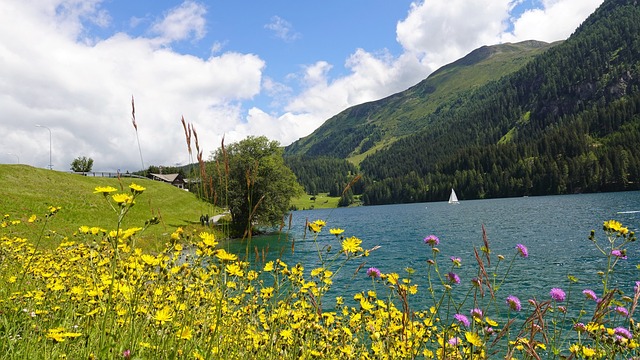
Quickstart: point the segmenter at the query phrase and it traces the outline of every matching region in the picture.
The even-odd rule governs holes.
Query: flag
[[[132,123],[137,133],[137,125],[135,119],[135,111],[134,98],[132,94],[132,101],[131,99],[132,109]]]

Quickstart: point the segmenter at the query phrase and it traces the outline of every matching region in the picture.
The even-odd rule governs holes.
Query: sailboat
[[[451,191],[451,193],[448,202],[450,204],[459,204],[459,202],[456,194],[453,188]]]

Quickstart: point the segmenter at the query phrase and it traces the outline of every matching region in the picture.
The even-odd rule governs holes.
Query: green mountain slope
[[[491,81],[496,80],[519,69],[536,56],[554,45],[536,41],[528,41],[520,43],[484,46],[472,52],[463,58],[441,68],[421,82],[405,91],[380,100],[358,105],[348,109],[328,120],[312,134],[295,142],[285,149],[286,155],[330,156],[341,158],[352,157],[359,160],[372,151],[422,129],[429,125],[426,119],[429,115],[443,110],[440,105],[453,101],[461,96]]]
[[[313,135],[289,146],[288,152],[310,154],[327,152],[336,157],[348,158],[367,149],[370,154],[358,164],[364,177],[363,201],[367,204],[446,200],[453,186],[461,199],[640,189],[640,40],[640,4],[634,0],[607,0],[565,41],[549,48],[541,47],[535,57],[498,79],[481,81],[479,85],[451,85],[452,80],[470,63],[472,70],[487,60],[480,51],[442,69],[411,89],[383,100],[352,108],[331,119]],[[439,96],[433,103],[421,100],[435,98],[436,90],[446,88],[455,89],[450,97]],[[438,78],[441,82],[429,88]]]

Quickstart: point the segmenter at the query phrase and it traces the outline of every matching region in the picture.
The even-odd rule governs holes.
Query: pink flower
[[[558,288],[552,288],[550,291],[550,295],[553,300],[557,302],[561,302],[565,300],[566,299],[566,295],[564,291],[562,289]]]
[[[527,258],[528,256],[528,249],[522,244],[518,244],[517,243],[516,248],[520,254],[523,258]]]
[[[597,296],[593,290],[589,289],[586,289],[581,292],[585,295],[585,297],[592,300],[597,301]]]
[[[456,274],[452,272],[451,272],[447,274],[447,277],[451,283],[458,284],[460,283],[460,277]]]
[[[429,245],[433,247],[433,246],[437,246],[439,243],[439,239],[437,236],[433,235],[430,235],[424,238],[424,243]]]
[[[461,265],[461,259],[458,257],[451,256],[450,258],[454,266],[460,267]]]
[[[618,305],[615,309],[616,312],[620,315],[624,317],[628,317],[629,316],[629,312],[628,311],[625,307],[619,306]]]
[[[515,296],[511,295],[507,297],[506,302],[512,310],[519,311],[521,310],[521,303],[519,299]]]
[[[626,250],[612,250],[610,254],[616,257],[625,260],[623,259],[627,259]]]
[[[632,339],[632,335],[630,331],[627,329],[623,327],[618,327],[614,329],[614,333],[619,336],[623,337],[627,339]]]
[[[461,323],[466,327],[468,327],[470,326],[470,322],[468,318],[464,315],[460,314],[456,314],[455,313],[454,318]]]
[[[482,310],[478,308],[475,308],[471,310],[471,314],[473,318],[482,318],[483,314],[483,312]]]
[[[370,277],[375,278],[379,278],[381,277],[381,273],[379,269],[375,267],[372,267],[367,270],[367,275]]]

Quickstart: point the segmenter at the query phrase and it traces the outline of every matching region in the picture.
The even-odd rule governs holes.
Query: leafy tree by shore
[[[217,149],[210,157],[209,175],[214,179],[214,187],[223,206],[227,206],[231,214],[234,235],[247,235],[254,224],[270,226],[276,226],[281,223],[289,208],[290,199],[303,191],[294,174],[289,168],[285,166],[280,145],[277,141],[272,141],[263,136],[257,137],[250,136],[239,142]]]

